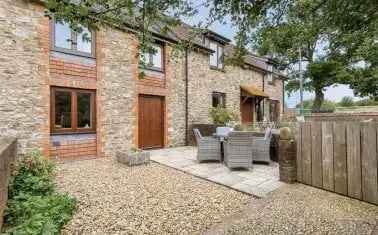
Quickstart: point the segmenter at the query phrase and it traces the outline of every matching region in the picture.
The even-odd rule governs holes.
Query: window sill
[[[94,130],[90,130],[86,131],[76,131],[78,132],[72,131],[56,132],[52,132],[51,131],[50,136],[61,135],[69,135],[84,134],[96,134],[96,131]]]
[[[210,66],[210,69],[215,70],[222,72],[226,73],[224,72],[226,72],[224,68],[219,68],[215,66]]]
[[[164,73],[164,71],[165,70],[154,67],[138,67],[142,70],[151,71],[155,72]]]
[[[96,59],[97,58],[93,55],[86,53],[77,52],[69,50],[62,49],[56,48],[55,48],[50,51],[55,52],[56,52],[65,54],[75,56],[83,57],[92,59]]]

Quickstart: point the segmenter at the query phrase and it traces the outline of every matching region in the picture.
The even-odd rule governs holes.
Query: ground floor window
[[[96,122],[95,113],[95,91],[78,89],[73,89],[53,87],[51,90],[51,129],[52,133],[82,133],[95,132],[95,126]]]
[[[225,108],[226,104],[226,95],[225,93],[217,92],[213,92],[212,95],[212,105],[213,107],[217,107],[219,106],[223,108]]]

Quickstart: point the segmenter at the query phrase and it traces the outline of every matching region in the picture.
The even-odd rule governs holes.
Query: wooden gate
[[[297,140],[297,180],[302,183],[310,185],[327,190],[372,203],[378,204],[378,178],[377,174],[378,142],[378,123],[344,122],[306,122],[299,125]]]

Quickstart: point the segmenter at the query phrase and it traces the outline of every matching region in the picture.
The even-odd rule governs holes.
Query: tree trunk
[[[315,97],[312,109],[313,112],[319,112],[321,109],[322,103],[323,105],[324,98],[324,94],[321,88],[316,88],[315,91]]]

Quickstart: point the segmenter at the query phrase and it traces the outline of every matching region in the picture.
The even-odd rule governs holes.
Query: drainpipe
[[[285,112],[285,84],[283,79],[282,81],[282,114],[286,113]]]
[[[185,48],[185,144],[186,146],[189,144],[188,133],[188,48]]]
[[[265,113],[265,99],[263,96],[262,103],[262,116],[263,120],[261,121],[264,121]],[[262,80],[262,90],[264,93],[265,89],[265,75],[263,75]]]

